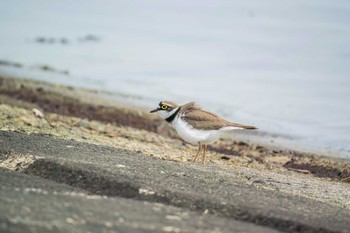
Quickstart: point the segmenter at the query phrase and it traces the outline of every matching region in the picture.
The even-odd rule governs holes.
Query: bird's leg
[[[194,158],[192,162],[193,163],[195,163],[198,156],[200,152],[202,146],[200,142],[199,143],[198,149],[197,153]]]
[[[203,145],[204,149],[203,151],[202,164],[204,165],[205,164],[205,160],[206,156],[207,145]]]

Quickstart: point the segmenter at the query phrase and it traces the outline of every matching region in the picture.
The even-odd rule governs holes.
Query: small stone
[[[225,155],[220,157],[222,158],[220,159],[225,160],[230,160],[231,158],[231,156]]]
[[[311,172],[310,171],[305,169],[301,169],[287,168],[289,170],[300,173],[305,174],[311,174]]]
[[[182,220],[181,217],[174,215],[166,215],[166,219],[174,221],[174,220],[177,221],[181,221]]]
[[[255,180],[251,183],[256,184],[266,184],[266,182],[262,180]]]
[[[103,223],[105,224],[104,225],[109,228],[112,228],[113,227],[113,223],[108,221]]]
[[[164,226],[162,229],[163,232],[175,232],[176,233],[181,232],[181,229],[177,228],[178,227],[168,226]]]
[[[70,218],[67,218],[66,221],[67,223],[74,224],[75,223],[74,219]]]
[[[80,127],[85,128],[89,128],[89,120],[87,119],[83,119],[81,120],[80,120],[78,124],[79,124]]]
[[[139,194],[142,194],[146,196],[149,195],[153,195],[156,193],[152,190],[144,188],[140,188],[139,190]]]
[[[247,146],[248,144],[246,142],[240,141],[237,143],[239,146]]]

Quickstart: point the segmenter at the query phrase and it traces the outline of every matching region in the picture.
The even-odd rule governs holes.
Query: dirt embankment
[[[52,85],[42,82],[0,77],[0,103],[7,104],[30,110],[36,108],[45,113],[47,118],[55,118],[49,120],[51,126],[55,124],[66,124],[66,127],[77,127],[84,130],[89,129],[104,128],[103,133],[106,137],[111,137],[115,134],[113,126],[121,126],[130,130],[132,128],[144,130],[170,138],[178,138],[175,132],[164,122],[158,118],[149,114],[147,109],[138,109],[98,97],[97,92],[93,90],[71,88],[59,85]],[[308,174],[319,177],[329,178],[335,181],[343,179],[350,176],[350,170],[349,161],[341,159],[333,158],[312,154],[273,148],[268,148],[263,146],[235,140],[221,140],[208,148],[215,155],[212,159],[224,161],[227,164],[241,164],[245,166],[264,169],[288,170],[300,173]],[[69,122],[68,118],[64,118],[64,116],[82,119],[77,122]],[[150,134],[152,139],[155,134]]]

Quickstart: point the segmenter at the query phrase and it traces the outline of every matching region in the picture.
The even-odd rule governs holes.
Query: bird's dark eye
[[[161,104],[161,109],[164,110],[165,110],[169,107],[167,105],[163,104],[162,106]]]

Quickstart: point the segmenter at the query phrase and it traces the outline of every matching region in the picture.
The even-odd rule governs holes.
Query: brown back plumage
[[[223,127],[232,126],[232,127],[236,127],[244,129],[257,129],[255,128],[257,127],[244,125],[227,121],[214,114],[204,110],[197,106],[194,102],[190,102],[181,106],[181,109],[179,113],[180,115],[184,114],[183,118],[196,129],[209,130],[217,130]]]

